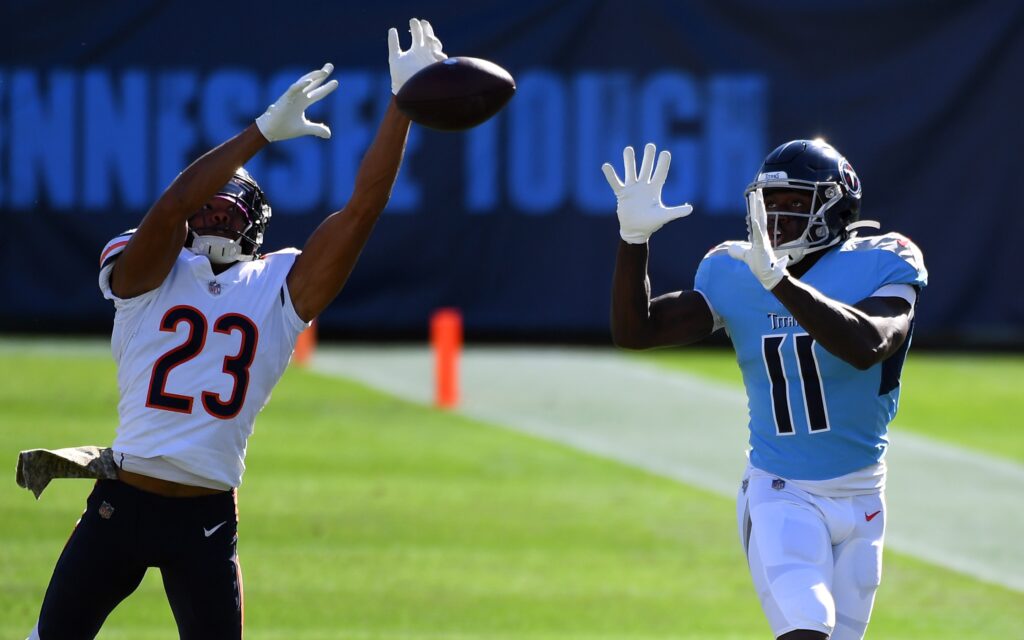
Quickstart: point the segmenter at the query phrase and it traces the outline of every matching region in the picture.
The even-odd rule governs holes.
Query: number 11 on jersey
[[[829,424],[821,377],[814,352],[814,340],[807,333],[792,335],[792,352],[798,364],[799,379],[810,433],[829,431]],[[770,386],[770,393],[777,435],[795,435],[795,430],[790,400],[791,394],[784,364],[786,350],[787,334],[762,336],[762,352]]]

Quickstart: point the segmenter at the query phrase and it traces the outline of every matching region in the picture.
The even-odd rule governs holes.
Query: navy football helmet
[[[232,201],[246,216],[247,225],[241,232],[238,238],[228,238],[212,235],[199,235],[190,227],[185,246],[195,254],[207,256],[213,263],[226,264],[237,261],[250,261],[256,258],[272,213],[271,207],[263,191],[245,168],[240,167],[225,186],[220,189],[215,196]]]
[[[756,178],[745,190],[745,196],[759,189],[764,196],[764,190],[779,189],[809,191],[813,198],[808,213],[780,211],[768,215],[800,217],[808,219],[802,236],[775,247],[777,255],[789,254],[790,263],[795,263],[806,254],[833,246],[849,236],[849,226],[859,220],[861,197],[861,182],[849,162],[832,146],[820,139],[812,140],[795,140],[782,144],[769,154],[758,171]]]

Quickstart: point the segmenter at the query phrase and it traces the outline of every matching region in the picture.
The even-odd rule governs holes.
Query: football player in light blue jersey
[[[858,237],[857,230],[879,224],[860,220],[861,184],[850,163],[824,140],[793,140],[770,152],[746,192],[749,240],[726,242],[712,249],[699,264],[693,289],[651,297],[647,268],[649,236],[667,222],[691,214],[691,206],[665,207],[660,198],[672,157],[663,150],[655,163],[655,145],[647,144],[638,174],[633,148],[624,149],[625,179],[608,163],[602,168],[616,196],[621,235],[612,291],[612,334],[617,346],[633,349],[692,344],[724,328],[734,345],[748,397],[750,450],[737,501],[737,519],[754,585],[775,637],[781,640],[860,640],[864,635],[879,583],[886,516],[884,498],[887,428],[897,409],[900,373],[909,345],[918,294],[928,281],[920,250],[900,233]]]

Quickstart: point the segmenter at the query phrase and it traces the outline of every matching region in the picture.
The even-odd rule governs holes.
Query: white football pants
[[[827,497],[811,494],[778,477],[755,468],[748,468],[738,496],[737,509],[739,529],[756,591],[775,637],[797,629],[816,630],[830,635],[830,640],[859,640],[863,638],[880,581],[885,520],[884,492],[846,497]]]

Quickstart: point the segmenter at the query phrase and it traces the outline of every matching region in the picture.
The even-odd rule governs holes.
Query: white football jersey
[[[116,308],[111,346],[118,369],[119,424],[112,448],[130,459],[153,459],[154,464],[145,469],[130,469],[169,480],[196,479],[187,483],[219,488],[237,487],[241,481],[247,442],[255,420],[287,366],[298,336],[308,325],[295,313],[285,281],[299,251],[289,248],[250,262],[239,262],[215,276],[208,259],[182,249],[162,286],[136,297],[122,300],[112,293],[109,282],[113,265],[131,236],[130,231],[108,242],[101,255],[99,285],[105,297],[113,301]]]

